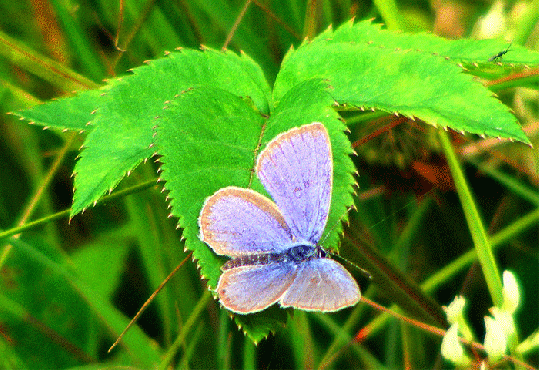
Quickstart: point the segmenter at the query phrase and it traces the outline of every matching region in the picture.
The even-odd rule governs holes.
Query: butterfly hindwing
[[[291,284],[297,271],[291,263],[280,263],[261,266],[243,266],[224,271],[218,283],[217,292],[220,298],[222,305],[233,312],[242,313],[251,313],[263,310],[278,301]]]
[[[358,285],[348,271],[341,265],[337,262],[327,258],[319,258],[303,262],[299,266],[295,279],[281,299],[280,303],[282,307],[291,307],[311,311],[335,311],[348,306],[356,304],[360,298],[360,293]]]

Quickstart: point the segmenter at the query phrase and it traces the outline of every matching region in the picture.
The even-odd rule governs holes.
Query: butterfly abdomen
[[[282,262],[284,261],[284,257],[282,253],[262,253],[260,254],[249,254],[238,257],[228,261],[223,265],[222,270],[227,270],[235,268],[242,266],[248,266],[265,265]]]
[[[233,259],[226,262],[222,269],[227,270],[243,266],[249,266],[266,265],[276,263],[289,263],[298,264],[317,258],[325,258],[327,254],[323,249],[315,245],[308,243],[295,244],[281,253],[268,253],[248,254]]]

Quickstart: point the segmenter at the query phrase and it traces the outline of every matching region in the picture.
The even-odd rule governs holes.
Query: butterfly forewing
[[[278,136],[269,143],[259,156],[257,162],[257,175],[266,189],[281,211],[294,236],[300,241],[318,242],[326,225],[331,199],[333,169],[331,147],[329,137],[325,128],[321,123],[313,123],[299,128],[294,128]]]
[[[292,241],[292,234],[279,210],[273,202],[267,198],[252,190],[234,187],[228,187],[219,190],[213,195],[207,199],[202,209],[199,219],[202,240],[212,247],[215,252],[233,257],[258,252],[272,252],[283,251]]]

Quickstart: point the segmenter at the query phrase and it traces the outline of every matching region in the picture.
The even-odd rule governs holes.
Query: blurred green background
[[[5,113],[102,85],[104,79],[125,75],[129,70],[176,48],[198,48],[203,45],[248,53],[263,69],[271,84],[288,49],[330,27],[355,18],[385,23],[388,29],[410,32],[428,31],[447,38],[499,38],[538,50],[539,1],[342,1],[270,0],[82,1],[52,0],[4,1],[0,2],[0,159],[0,228],[12,236],[0,238],[0,368],[63,368],[125,365],[140,368],[360,368],[447,367],[440,355],[441,338],[395,319],[374,319],[381,314],[364,304],[329,315],[296,311],[290,316],[286,327],[255,346],[210,296],[194,262],[189,258],[116,349],[107,355],[107,349],[157,286],[186,257],[175,219],[168,219],[167,201],[159,186],[148,181],[157,178],[158,163],[148,162],[138,167],[114,192],[129,189],[68,220],[73,193],[72,171],[85,133],[51,131],[24,123]],[[360,119],[354,114],[342,113],[352,123],[350,137],[359,156],[354,159],[359,172],[357,211],[352,211],[343,244],[343,253],[352,256],[358,251],[346,246],[361,244],[393,267],[422,286],[438,305],[447,305],[460,293],[470,302],[467,313],[480,343],[484,336],[484,318],[492,304],[479,266],[474,261],[472,239],[432,126],[409,122],[393,127],[388,119]],[[455,148],[463,162],[484,222],[488,227],[501,270],[510,269],[519,277],[524,301],[516,319],[521,340],[539,327],[538,234],[539,208],[537,150],[518,143],[453,134]],[[513,110],[536,147],[539,109],[536,82],[528,82],[525,87],[496,90],[496,80],[490,82],[502,101]],[[363,278],[363,293],[373,300],[390,307],[392,294]],[[366,326],[371,329],[359,344],[352,339]],[[37,220],[37,224],[19,233],[17,228]],[[538,365],[537,351],[525,360]]]

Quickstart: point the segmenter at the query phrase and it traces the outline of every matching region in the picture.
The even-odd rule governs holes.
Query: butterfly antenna
[[[328,252],[335,259],[342,263],[347,264],[351,266],[359,271],[367,277],[367,278],[372,279],[371,274],[366,270],[358,266],[354,263],[334,253]],[[318,243],[320,246],[325,241],[337,226],[338,226],[342,219],[335,223],[329,231],[327,231]],[[406,203],[405,205],[393,212],[393,214],[397,213],[408,207],[414,200]],[[373,228],[387,220],[388,216],[379,221],[375,224],[369,228]],[[347,214],[356,206],[352,205],[347,208]],[[430,189],[425,195],[426,195],[434,191],[434,189]]]
[[[372,275],[366,270],[360,267],[354,263],[343,257],[333,253],[330,253],[333,259],[337,260],[343,264],[347,264],[351,266],[367,277],[370,281],[372,279]]]
[[[341,222],[342,218],[340,218],[323,236],[319,242],[316,244],[321,245],[323,244],[323,243]],[[347,216],[351,209],[355,207],[356,206],[352,205],[347,208],[346,214]]]
[[[342,218],[341,218],[332,226],[330,230],[326,232],[318,243],[320,245],[324,244],[323,243],[329,236],[333,231],[339,224],[340,221],[341,223]],[[417,200],[412,200],[408,202],[403,206],[393,212],[392,215],[396,214],[410,206],[410,204],[411,204]],[[373,225],[370,226],[370,229],[374,228],[380,224],[386,221],[391,215],[383,218]],[[355,205],[352,205],[347,208],[346,214],[347,214],[354,208],[356,208]],[[434,192],[434,188],[426,192],[423,197],[433,192]]]
[[[347,264],[351,266],[359,271],[363,274],[369,279],[373,279],[370,273],[366,270],[358,266],[354,263],[342,257],[335,253],[327,252],[330,253],[333,258],[342,263]],[[338,222],[334,224],[332,228],[328,231],[318,244],[321,245],[329,236],[338,225],[341,220],[338,221]],[[349,207],[348,206],[346,214],[347,214],[351,211],[350,210],[355,206],[353,205]]]
[[[157,295],[167,283],[176,273],[191,256],[192,252],[183,260],[176,267],[163,281],[159,286],[142,306],[117,339],[113,344],[108,350],[107,353],[110,353],[117,345],[120,342],[124,335],[137,320]]]

